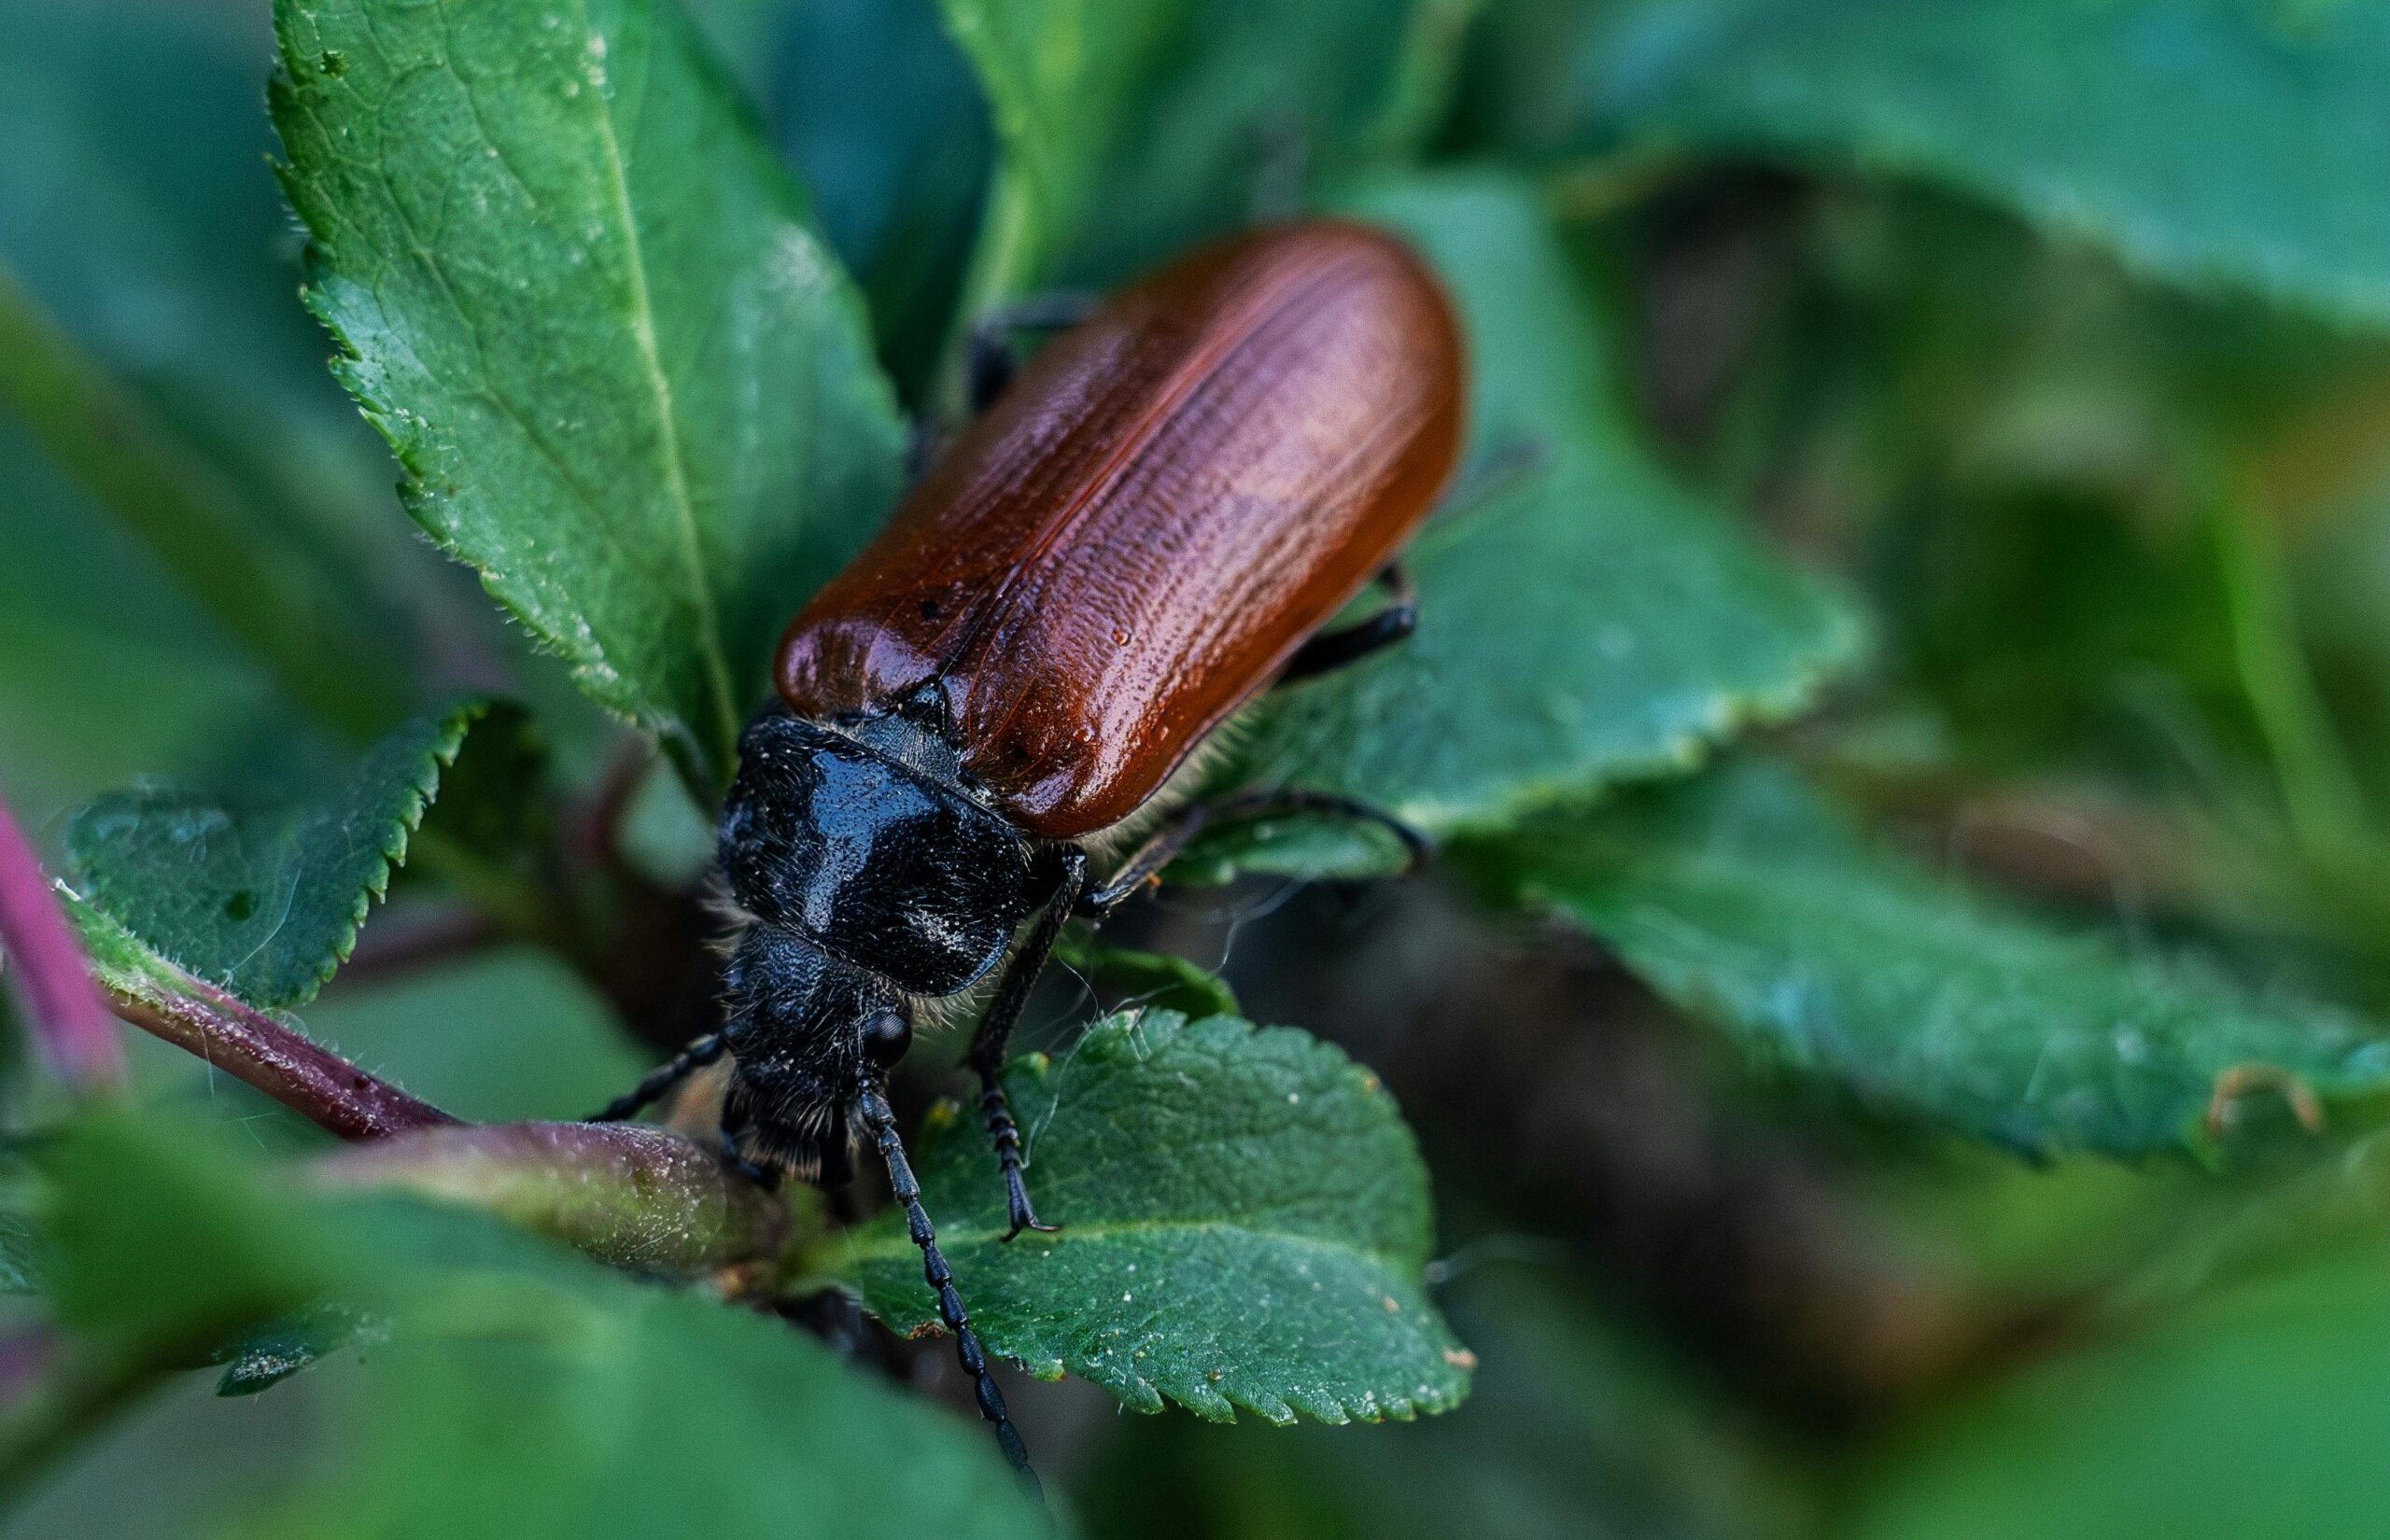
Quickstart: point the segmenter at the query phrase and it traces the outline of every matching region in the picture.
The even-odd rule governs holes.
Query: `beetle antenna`
[[[903,1147],[893,1113],[878,1085],[866,1082],[857,1098],[860,1118],[885,1162],[894,1197],[905,1210],[912,1239],[922,1253],[924,1279],[936,1294],[939,1316],[956,1339],[958,1359],[973,1379],[980,1413],[993,1427],[996,1439],[1007,1461],[1042,1500],[1042,1487],[1031,1466],[1024,1442],[1011,1418],[960,1295],[953,1286],[952,1274],[936,1243],[934,1227],[921,1202],[921,1189]]]

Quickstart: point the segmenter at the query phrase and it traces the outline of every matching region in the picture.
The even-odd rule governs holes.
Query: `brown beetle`
[[[1436,281],[1404,247],[1367,227],[1323,220],[1260,231],[1200,249],[1116,295],[1047,346],[952,447],[872,543],[808,605],[782,639],[775,676],[781,699],[748,727],[718,846],[729,890],[747,916],[725,977],[726,1019],[599,1115],[627,1116],[725,1052],[734,1061],[722,1122],[726,1151],[756,1170],[835,1183],[849,1175],[854,1123],[881,1153],[982,1407],[1017,1466],[1026,1459],[935,1239],[884,1096],[885,1074],[907,1049],[915,1003],[967,991],[1009,959],[969,1048],[1016,1234],[1040,1225],[1022,1180],[1019,1136],[998,1077],[1008,1035],[1067,917],[1100,917],[1151,878],[1221,806],[1175,802],[1171,782],[1213,729],[1270,683],[1348,662],[1409,633],[1413,612],[1393,557],[1433,506],[1454,467],[1461,436],[1462,355],[1453,316]],[[1348,631],[1315,635],[1375,574],[1387,579],[1394,603]],[[1098,884],[1088,847],[1156,818],[1142,845]],[[1226,806],[1314,806],[1383,819],[1341,798],[1279,791]]]

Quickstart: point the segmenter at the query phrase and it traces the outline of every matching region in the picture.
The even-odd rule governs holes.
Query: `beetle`
[[[1017,1468],[1027,1460],[921,1203],[885,1092],[920,1011],[997,978],[968,1050],[1015,1234],[1043,1228],[1023,1180],[1019,1136],[999,1079],[1009,1034],[1067,918],[1102,917],[1149,881],[1207,820],[1274,807],[1314,807],[1387,821],[1418,856],[1419,836],[1345,798],[1286,790],[1207,805],[1181,794],[1207,737],[1266,686],[1348,663],[1407,635],[1416,613],[1394,557],[1439,499],[1461,444],[1463,353],[1449,303],[1424,264],[1391,237],[1355,223],[1317,220],[1261,229],[1200,248],[1117,293],[1047,344],[959,438],[865,550],[800,611],[780,641],[774,700],[747,728],[720,827],[718,863],[740,921],[724,976],[724,1020],[598,1115],[628,1117],[702,1065],[730,1057],[721,1129],[725,1154],[752,1171],[836,1184],[849,1177],[857,1131],[879,1152],[982,1411]],[[1320,631],[1375,576],[1395,596],[1377,615],[1339,632]],[[1099,881],[1093,862],[1118,847],[1132,850]]]

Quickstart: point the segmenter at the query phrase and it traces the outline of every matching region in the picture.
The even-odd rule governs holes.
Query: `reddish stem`
[[[181,1047],[347,1140],[364,1141],[415,1129],[453,1125],[458,1120],[367,1072],[243,1002],[199,981],[185,978],[176,992],[118,997],[115,1009],[125,1020]]]
[[[0,947],[7,956],[35,1035],[62,1079],[78,1089],[103,1087],[120,1083],[124,1072],[122,1049],[105,995],[91,976],[81,947],[31,847],[4,805],[0,805]]]

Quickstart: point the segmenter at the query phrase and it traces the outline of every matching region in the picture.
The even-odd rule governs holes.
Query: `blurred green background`
[[[1079,155],[1089,213],[1030,265],[1059,281],[1107,283],[1200,235],[1414,165],[1519,176],[1560,231],[1570,278],[1611,329],[1621,431],[1669,475],[1855,599],[1873,649],[1805,719],[1763,735],[1883,846],[2146,963],[2187,950],[2248,1000],[2299,999],[2369,1023],[2390,1006],[2390,13],[2349,0],[1310,0],[1187,1],[1105,69],[1111,137]],[[1383,1073],[1426,1147],[1441,1218],[1435,1293],[1483,1365],[1462,1410],[1409,1426],[1277,1429],[1126,1416],[1083,1383],[1019,1389],[1022,1424],[1084,1533],[1244,1537],[1375,1534],[1964,1537],[2380,1533],[2380,1430],[2390,1421],[2390,1258],[2369,1092],[2332,1104],[2326,1137],[2112,1161],[1840,1077],[1743,1032],[1599,918],[1656,901],[1578,899],[1579,929],[1483,901],[1512,879],[1483,849],[1422,884],[1190,887],[1123,919],[1123,941],[1217,966],[1253,1019],[1301,1023]],[[301,245],[270,171],[265,0],[1,0],[0,794],[51,849],[82,800],[158,775],[260,794],[320,777],[351,745],[307,693],[350,663],[303,640],[309,615],[335,615],[392,703],[493,689],[533,705],[565,803],[600,783],[624,736],[405,520],[387,454],[323,368],[330,343],[295,299]],[[929,0],[708,0],[696,12],[869,300],[879,348],[907,405],[931,404],[981,221],[1005,197],[988,102]],[[570,1116],[628,1083],[668,1029],[625,1016],[639,990],[518,942],[385,972],[373,946],[451,917],[438,875],[411,872],[306,1020],[316,1036],[468,1117]],[[7,1520],[8,1536],[186,1533],[241,1512],[300,1463],[353,1382],[336,1363],[265,1395],[220,1401],[196,1378],[96,1436]],[[648,880],[678,891],[704,861],[703,819],[660,773],[632,798],[624,843]],[[153,497],[55,417],[59,370],[102,377],[173,484]],[[135,1043],[145,1092],[288,1143],[311,1136],[260,1098],[148,1042]],[[274,553],[230,597],[190,569],[218,547]],[[940,1352],[899,1352],[899,1371],[949,1400],[962,1393]],[[1824,934],[1868,919],[1827,889],[1804,919]],[[1087,1012],[1066,978],[1048,992],[1049,1041]],[[2222,1113],[2289,1123],[2263,1094]]]

